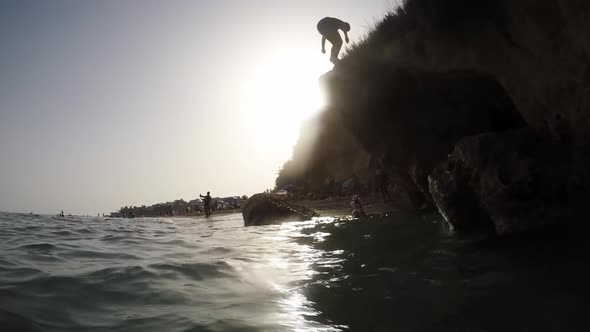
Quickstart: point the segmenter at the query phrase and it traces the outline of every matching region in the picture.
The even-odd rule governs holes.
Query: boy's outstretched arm
[[[321,45],[322,49],[321,50],[324,55],[326,51],[325,50],[325,46],[326,38],[324,37],[322,37]]]

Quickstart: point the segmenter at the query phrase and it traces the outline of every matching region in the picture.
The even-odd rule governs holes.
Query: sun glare
[[[293,146],[297,139],[300,127],[302,123],[323,108],[325,99],[319,85],[319,76],[330,70],[331,66],[327,60],[309,53],[292,50],[262,59],[259,65],[253,68],[251,76],[245,83],[245,115],[258,141],[263,142],[267,151],[276,154],[280,154],[282,158],[289,157]]]

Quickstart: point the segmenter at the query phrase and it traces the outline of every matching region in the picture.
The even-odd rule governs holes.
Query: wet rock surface
[[[242,208],[242,213],[244,220],[245,226],[255,226],[275,224],[290,221],[304,221],[319,215],[311,210],[295,204],[280,200],[268,194],[256,194],[249,199]]]
[[[447,161],[433,171],[429,178],[429,188],[436,205],[445,219],[459,231],[469,231],[485,228],[495,231],[498,235],[508,235],[530,230],[567,224],[575,220],[581,209],[581,197],[587,197],[588,189],[579,166],[587,163],[581,158],[575,158],[576,152],[572,147],[555,141],[546,130],[527,128],[503,133],[488,133],[466,138],[459,142]]]

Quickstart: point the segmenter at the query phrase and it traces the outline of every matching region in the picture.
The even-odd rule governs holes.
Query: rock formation
[[[323,77],[322,82],[329,95],[326,113],[334,113],[367,153],[384,157],[388,167],[398,173],[416,206],[432,201],[457,230],[492,229],[499,234],[511,234],[545,226],[566,223],[580,211],[580,201],[587,191],[584,172],[589,166],[586,156],[590,142],[590,47],[590,2],[579,0],[536,1],[532,0],[406,0],[401,8],[389,14],[361,41],[352,47],[334,70]]]
[[[245,225],[246,226],[255,226],[276,224],[288,221],[302,221],[309,220],[318,215],[314,212],[304,207],[280,200],[268,194],[256,194],[249,198],[242,208],[242,213]]]
[[[463,137],[491,131],[501,131],[524,127],[526,123],[522,117],[515,109],[505,90],[491,77],[473,72],[454,71],[443,73],[426,72],[415,68],[404,68],[385,63],[367,65],[366,69],[360,72],[349,72],[347,67],[342,67],[327,75],[324,79],[329,88],[332,111],[340,113],[344,124],[355,136],[368,152],[374,155],[385,155],[389,164],[400,172],[399,177],[408,179],[403,183],[417,207],[429,199],[418,199],[414,193],[419,192],[428,196],[428,187],[427,176],[435,165],[445,159],[459,139]],[[360,80],[365,84],[357,84]]]
[[[369,155],[358,142],[356,138],[342,125],[342,120],[337,112],[323,112],[308,121],[301,130],[301,135],[293,151],[292,159],[284,164],[276,180],[276,187],[279,189],[286,185],[292,185],[296,184],[306,188],[304,194],[311,192],[321,192],[328,177],[332,177],[339,183],[350,178],[353,173],[362,176],[367,176],[367,166],[369,162]]]

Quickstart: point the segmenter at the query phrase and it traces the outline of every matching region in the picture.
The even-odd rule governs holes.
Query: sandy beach
[[[330,216],[339,217],[350,216],[351,212],[351,197],[338,197],[321,200],[308,200],[296,201],[294,204],[301,205],[314,211],[323,216]],[[364,210],[368,215],[373,214],[382,214],[410,207],[410,203],[404,194],[395,191],[392,194],[393,202],[384,203],[382,199],[378,196],[361,198]]]

